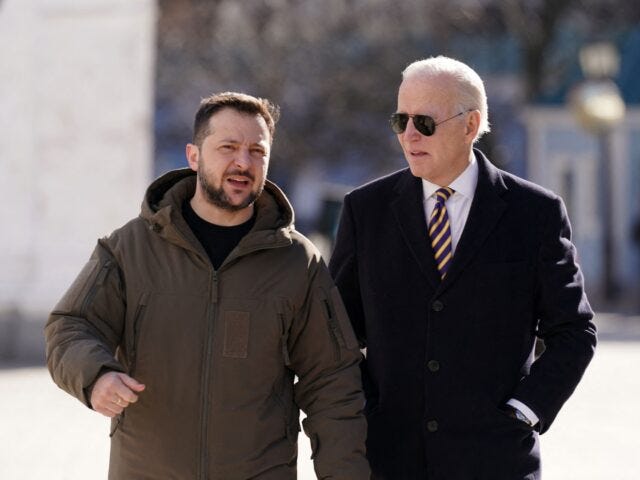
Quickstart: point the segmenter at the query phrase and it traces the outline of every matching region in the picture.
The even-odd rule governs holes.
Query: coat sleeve
[[[288,342],[291,368],[299,378],[295,388],[295,402],[308,416],[303,421],[304,431],[310,438],[315,470],[319,479],[369,480],[369,467],[365,455],[366,421],[363,415],[364,400],[358,364],[362,356],[339,294],[323,261],[317,256],[312,261],[306,297],[292,324]]]
[[[512,396],[524,403],[536,413],[540,421],[539,429],[542,433],[548,429],[562,406],[575,389],[594,354],[596,343],[596,327],[592,321],[593,313],[585,295],[582,274],[576,260],[576,252],[571,240],[571,228],[563,202],[560,198],[556,198],[548,215],[537,261],[537,292],[535,300],[535,314],[538,319],[538,336],[544,341],[545,349],[541,356],[531,366],[530,374],[521,381]]]
[[[86,389],[93,384],[100,372],[106,370],[124,371],[123,366],[115,359],[114,354],[121,338],[124,321],[125,303],[119,269],[115,259],[99,241],[89,260],[65,294],[52,311],[46,324],[45,331],[47,365],[54,381],[59,387],[77,398],[86,405],[91,406],[86,395]]]
[[[333,253],[329,264],[329,268],[342,297],[352,325],[359,342],[360,348],[366,348],[366,332],[358,274],[358,268],[356,252],[356,231],[350,196],[345,197]]]

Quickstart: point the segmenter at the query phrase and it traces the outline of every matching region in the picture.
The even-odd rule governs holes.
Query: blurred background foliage
[[[629,38],[639,38],[640,2],[605,0],[411,0],[396,2],[381,0],[160,0],[157,33],[156,111],[155,124],[155,174],[184,165],[184,145],[190,138],[193,115],[201,98],[216,91],[237,90],[272,99],[281,106],[282,114],[277,130],[269,176],[292,194],[301,228],[314,228],[313,207],[306,209],[295,188],[312,179],[353,186],[405,166],[396,138],[388,128],[387,117],[395,110],[397,89],[403,68],[416,59],[444,53],[470,64],[484,79],[487,86],[492,133],[484,137],[479,146],[499,166],[526,177],[526,131],[518,114],[527,104],[564,103],[568,89],[582,77],[577,57],[583,43],[604,38],[615,41],[623,51]]]

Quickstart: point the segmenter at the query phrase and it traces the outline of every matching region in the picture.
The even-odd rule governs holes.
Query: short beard
[[[230,212],[236,212],[244,209],[254,203],[261,194],[264,188],[264,181],[257,191],[251,191],[244,201],[239,204],[232,204],[221,186],[217,189],[214,185],[209,184],[205,176],[198,172],[197,175],[198,180],[206,200],[213,205]]]

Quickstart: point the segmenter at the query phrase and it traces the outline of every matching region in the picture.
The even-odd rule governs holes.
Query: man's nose
[[[249,168],[251,164],[251,158],[250,153],[248,149],[242,149],[242,148],[238,150],[234,160],[235,165],[239,168],[245,170]]]
[[[413,118],[409,118],[406,126],[405,131],[403,134],[406,138],[416,138],[422,136],[422,134],[416,129],[414,124],[413,122]]]

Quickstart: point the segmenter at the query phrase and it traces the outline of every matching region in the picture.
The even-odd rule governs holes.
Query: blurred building
[[[607,307],[614,305],[639,309],[640,305],[640,239],[638,233],[640,226],[640,85],[637,81],[640,70],[640,28],[636,28],[614,41],[596,43],[600,48],[580,48],[581,70],[577,61],[570,65],[568,79],[525,110],[522,120],[527,130],[527,176],[532,180],[555,191],[564,198],[572,223],[574,240],[579,252],[579,260],[584,271],[589,291],[593,292],[598,306]],[[617,108],[616,102],[626,106],[626,115],[622,111],[605,121]],[[591,50],[591,67],[585,64],[587,50]],[[579,109],[577,117],[571,113],[571,106]],[[596,95],[601,100],[593,104]]]
[[[0,357],[9,357],[28,347],[24,343],[41,342],[41,332],[46,316],[88,259],[97,238],[103,236],[128,219],[137,215],[143,192],[151,173],[155,11],[154,0],[58,0],[54,2],[35,0],[1,0],[0,5],[0,125],[0,280]]]
[[[249,2],[182,0],[160,2],[156,128],[156,172],[184,165],[183,148],[197,99],[213,90],[238,89],[270,97],[283,106],[270,174],[292,198],[298,228],[322,242],[324,253],[330,252],[332,231],[327,220],[337,216],[334,184],[354,186],[406,166],[394,134],[388,129],[388,116],[394,110],[401,69],[415,59],[441,54],[452,56],[472,65],[486,82],[492,130],[478,145],[500,167],[558,192],[566,201],[589,292],[594,300],[602,293],[605,258],[603,244],[612,243],[614,276],[622,299],[640,292],[640,264],[636,233],[639,229],[637,111],[640,100],[640,8],[628,2],[589,0],[581,2],[527,2],[447,0],[416,1],[393,4],[384,1],[356,2],[334,0],[329,11],[312,0],[296,2]],[[613,176],[613,200],[610,208],[598,201],[602,184],[597,166],[602,155],[598,141],[579,127],[567,104],[568,91],[583,79],[577,55],[584,43],[603,38],[615,43],[622,54],[620,75],[615,79],[622,91],[629,115],[611,134],[610,169]]]
[[[151,176],[184,165],[184,144],[189,140],[192,118],[200,98],[215,91],[238,90],[270,98],[283,106],[269,175],[291,196],[300,230],[316,239],[328,257],[343,194],[351,187],[406,166],[394,134],[388,128],[402,69],[413,60],[443,53],[471,64],[486,81],[493,132],[483,138],[480,146],[498,166],[558,192],[566,201],[589,292],[597,296],[601,290],[603,218],[597,203],[599,184],[597,140],[580,129],[566,102],[569,90],[581,79],[576,51],[596,32],[614,39],[623,56],[617,81],[627,105],[627,119],[611,133],[610,167],[613,177],[612,234],[615,251],[615,273],[622,299],[640,291],[640,82],[640,28],[634,19],[640,12],[631,2],[617,4],[590,0],[586,3],[605,9],[596,15],[573,2],[558,2],[571,9],[559,15],[554,2],[451,1],[371,2],[332,1],[330,9],[316,0],[255,2],[192,0],[0,0],[0,222],[0,357],[21,348],[14,341],[27,324],[16,319],[36,319],[37,337],[47,314],[85,262],[97,239],[137,214],[143,192]],[[519,16],[510,7],[523,6]]]
[[[579,253],[579,262],[585,274],[588,291],[602,298],[604,287],[603,282],[604,258],[602,254],[605,233],[599,201],[602,187],[599,164],[601,160],[598,139],[583,130],[567,107],[562,106],[530,107],[524,116],[528,131],[527,178],[556,192],[564,199],[572,223],[573,239]],[[612,206],[607,214],[611,216],[614,258],[612,267],[619,299],[627,299],[637,294],[640,283],[640,250],[633,233],[640,219],[640,108],[632,107],[628,111],[622,124],[612,132],[610,154],[608,159],[612,180]]]

